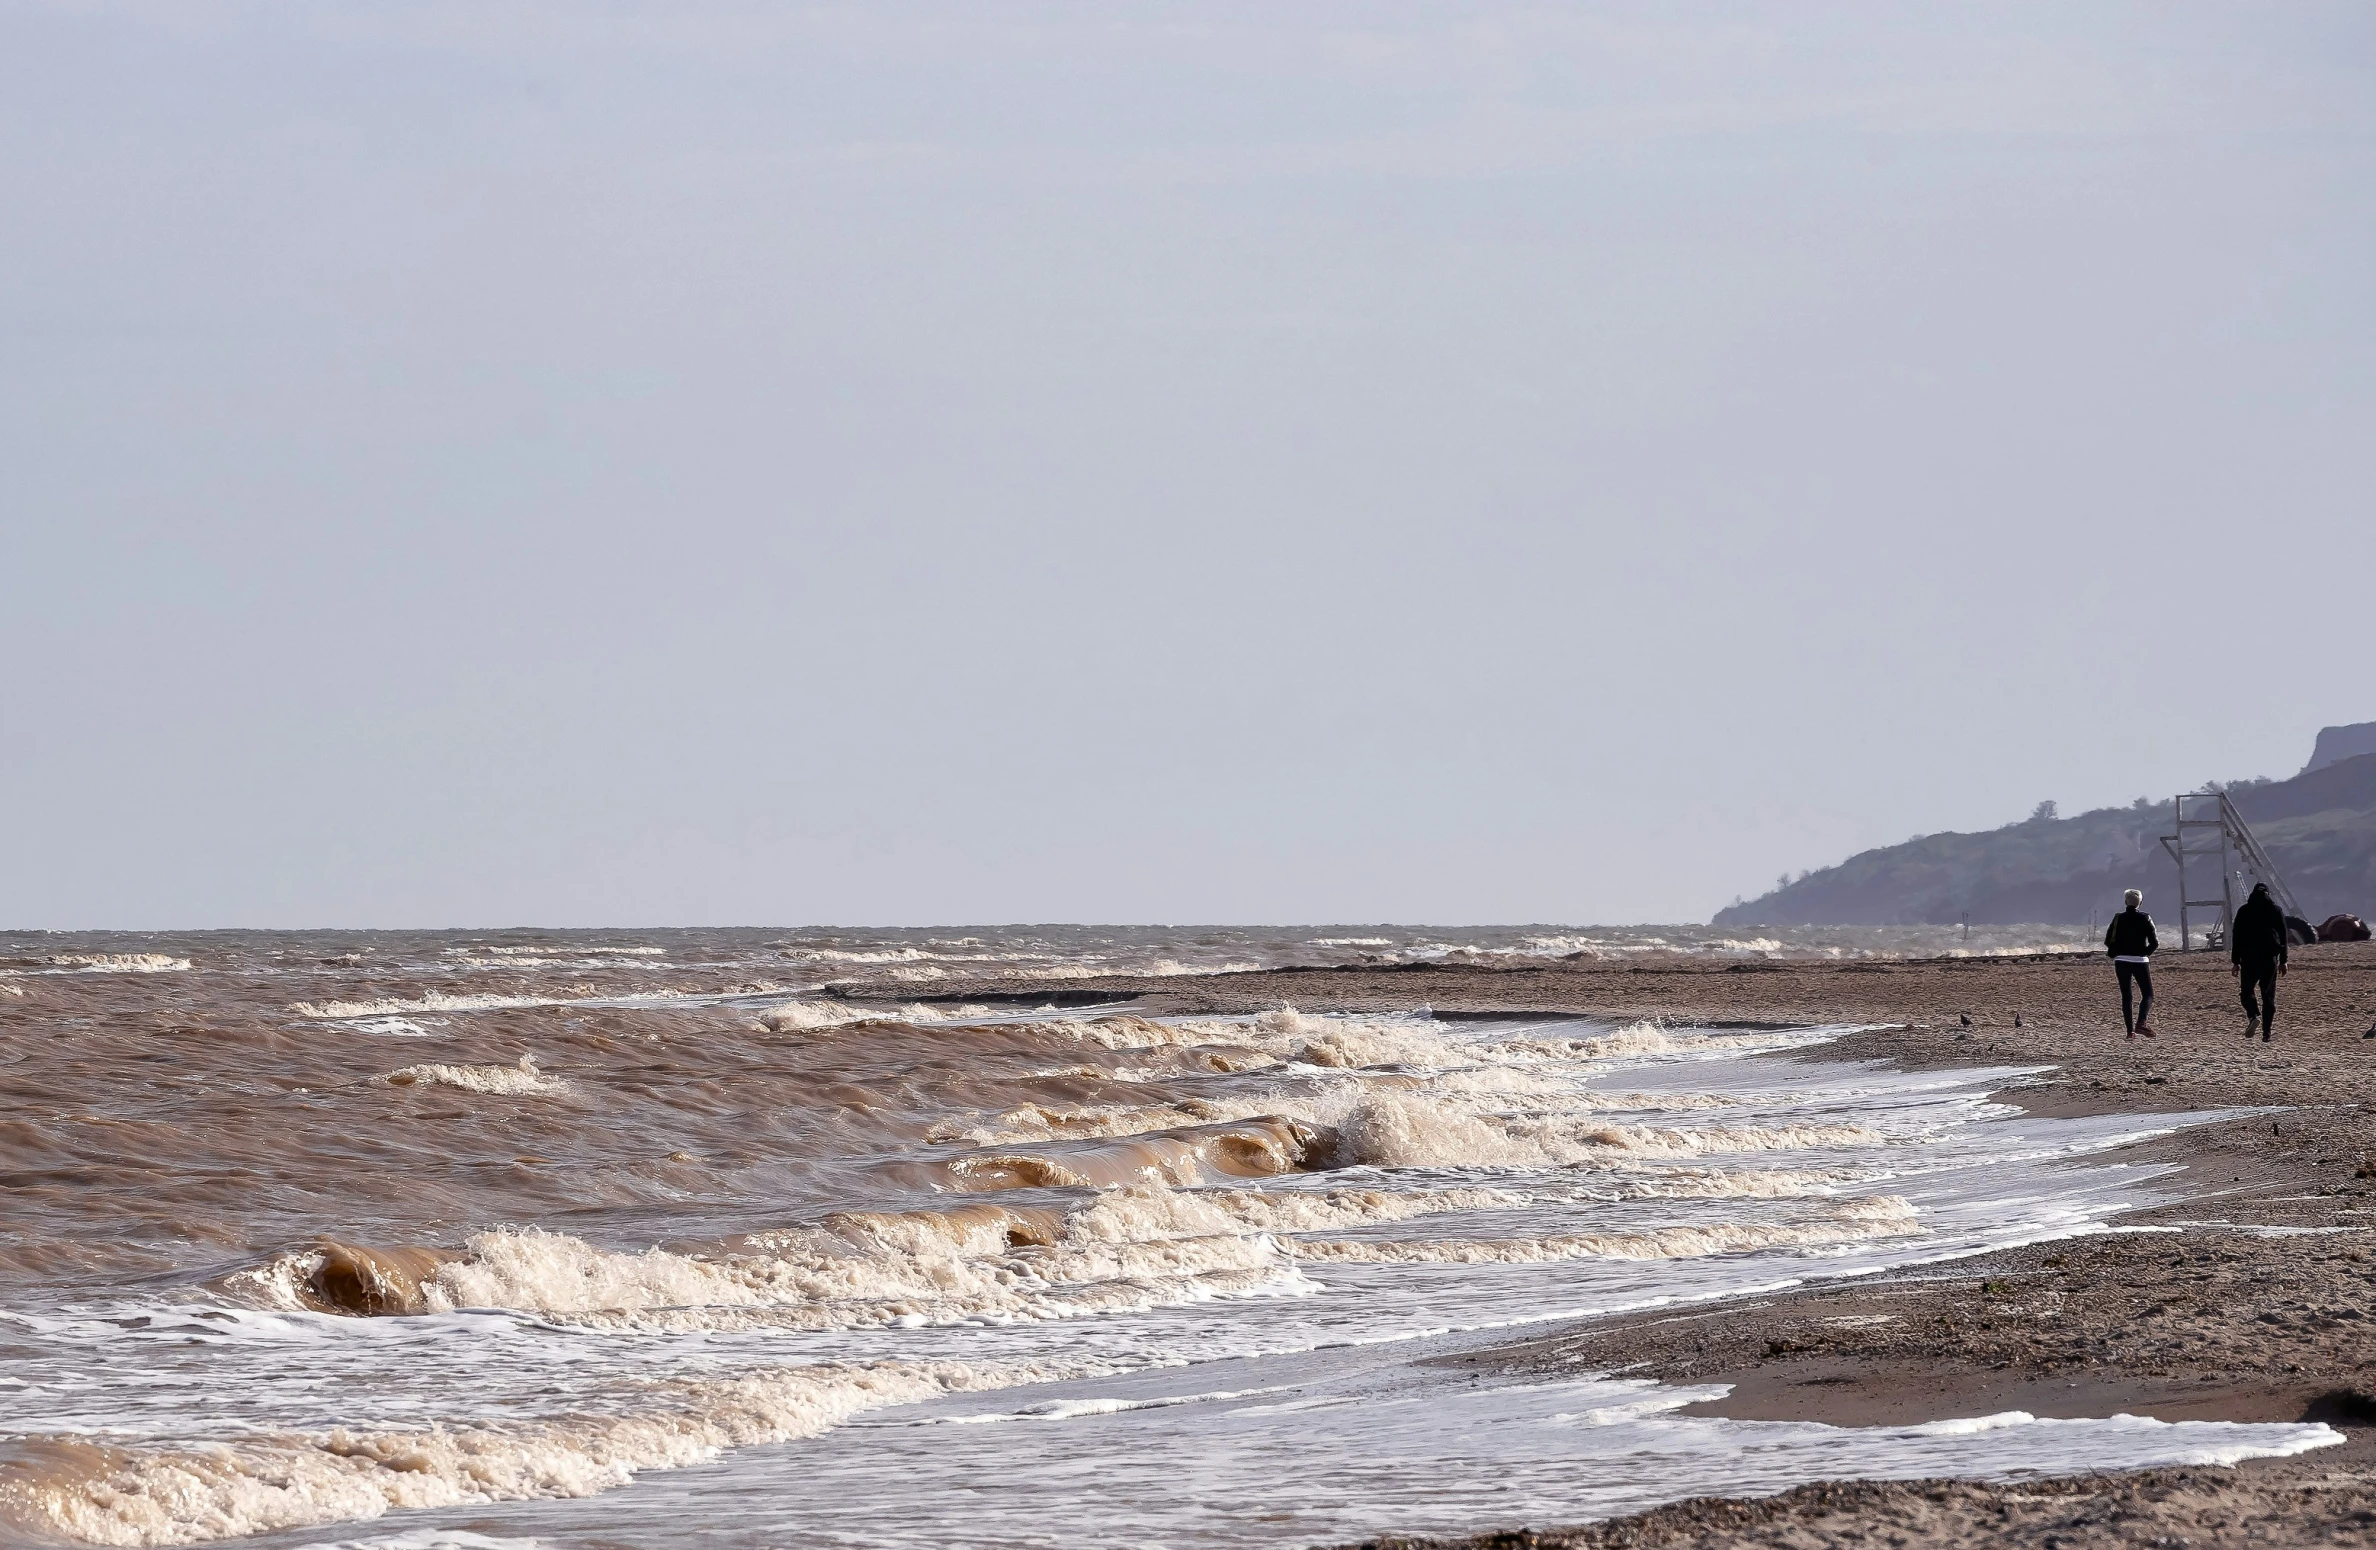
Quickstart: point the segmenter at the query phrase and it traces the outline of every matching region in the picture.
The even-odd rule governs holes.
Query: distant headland
[[[2071,923],[2104,919],[2118,909],[2123,888],[2144,888],[2149,909],[2175,901],[2176,870],[2157,841],[2172,829],[2170,801],[2140,798],[2135,804],[2061,817],[2052,803],[2041,803],[2029,818],[1989,831],[1933,834],[1855,855],[1834,866],[1802,874],[1758,898],[1735,902],[1712,917],[1721,926],[1828,924],[1841,925]],[[2376,721],[2321,729],[2308,765],[2292,779],[2241,781],[2223,787],[2313,921],[2334,912],[2368,913],[2376,903]]]

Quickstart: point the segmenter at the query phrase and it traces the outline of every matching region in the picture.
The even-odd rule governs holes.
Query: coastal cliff
[[[2046,803],[2032,818],[1989,831],[1934,834],[1864,852],[1715,913],[1712,924],[1737,927],[1818,923],[1843,925],[2077,923],[2108,918],[2129,886],[2146,890],[2149,908],[2168,912],[2176,897],[2177,871],[2157,841],[2173,826],[2168,802],[2144,802],[2059,818]],[[2313,921],[2340,910],[2364,914],[2376,907],[2376,751],[2337,758],[2330,755],[2356,745],[2347,735],[2371,728],[2325,728],[2309,768],[2287,781],[2237,782],[2227,792]]]

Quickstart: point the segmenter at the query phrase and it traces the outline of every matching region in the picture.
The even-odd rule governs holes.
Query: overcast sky
[[[2301,766],[2320,724],[2376,719],[2376,7],[2345,4],[1024,4],[0,3],[0,926],[1687,920],[1862,847]]]

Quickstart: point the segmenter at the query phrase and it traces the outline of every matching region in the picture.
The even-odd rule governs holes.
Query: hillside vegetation
[[[2123,888],[2144,888],[2150,909],[2174,917],[2178,874],[2157,840],[2172,829],[2172,806],[2166,803],[2101,809],[2066,818],[2043,815],[1985,832],[1935,834],[1860,854],[1716,913],[1714,924],[1728,926],[1823,924],[2077,923],[2104,919],[2119,908]],[[2313,922],[2339,910],[2365,914],[2376,908],[2376,753],[2337,761],[2289,780],[2237,785],[2228,793]]]

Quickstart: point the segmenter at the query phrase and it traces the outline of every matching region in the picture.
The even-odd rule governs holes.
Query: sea
[[[1924,1269],[2001,1246],[2101,1232],[2180,1187],[2123,1146],[2215,1115],[2036,1117],[2003,1100],[2036,1069],[1923,1071],[1820,1057],[1842,1027],[1724,1028],[1556,1017],[1327,1012],[1280,1003],[1238,1016],[1160,1015],[1094,981],[1325,964],[1545,960],[1635,954],[1886,957],[2087,947],[2057,928],[1790,928],[1744,937],[1697,928],[1031,928],[0,934],[0,1544],[423,1550],[765,1550],[795,1546],[1285,1546],[1596,1519],[1704,1493],[1771,1493],[1814,1478],[2031,1475],[2288,1454],[2341,1441],[2327,1426],[1959,1415],[1924,1425],[1852,1428],[1683,1414],[1722,1388],[1494,1357],[1514,1343],[1632,1310],[1694,1318],[1807,1282]]]

